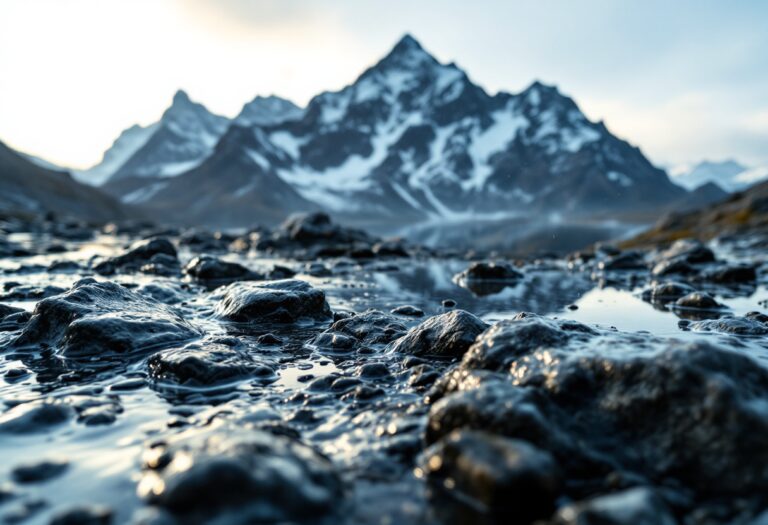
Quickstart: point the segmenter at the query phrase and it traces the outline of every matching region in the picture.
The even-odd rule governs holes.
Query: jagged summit
[[[114,176],[126,176],[134,182],[111,187],[125,201],[183,210],[193,222],[217,221],[233,227],[253,222],[248,202],[266,206],[264,191],[282,196],[287,211],[311,205],[340,215],[406,222],[434,218],[461,218],[489,214],[570,213],[650,210],[678,199],[686,192],[670,182],[665,173],[651,165],[638,149],[612,135],[603,124],[589,121],[575,102],[556,87],[537,80],[517,95],[501,91],[492,97],[455,64],[442,64],[410,35],[404,35],[388,53],[340,91],[320,93],[303,110],[278,97],[257,97],[246,105],[236,119],[222,123],[195,102],[179,101],[182,117],[167,125],[165,116],[159,123],[159,130]],[[270,202],[271,216],[276,216],[278,203]],[[225,214],[216,207],[225,202],[230,210]]]

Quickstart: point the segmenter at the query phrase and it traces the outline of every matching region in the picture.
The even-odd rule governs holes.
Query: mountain
[[[682,167],[672,171],[673,181],[691,190],[708,182],[713,182],[729,192],[740,191],[761,180],[768,178],[768,167],[758,167],[750,168],[734,160],[717,161],[703,161],[691,167]]]
[[[144,146],[160,125],[155,123],[145,127],[135,125],[123,131],[104,154],[100,163],[86,170],[81,170],[74,173],[75,177],[82,182],[94,185],[100,185],[107,181],[120,167],[140,149]]]
[[[290,101],[273,95],[266,97],[258,96],[244,106],[239,114],[233,122],[242,126],[266,126],[279,124],[291,120],[299,120],[303,114],[303,110]]]
[[[589,121],[574,102],[554,87],[535,82],[520,94],[488,94],[454,64],[441,64],[412,37],[407,35],[382,60],[362,73],[356,81],[338,92],[325,92],[312,99],[299,118],[271,124],[259,124],[224,134],[204,165],[217,167],[216,183],[239,193],[281,180],[308,204],[356,220],[365,219],[404,223],[433,218],[452,218],[540,213],[570,214],[649,211],[673,203],[687,193],[670,181],[665,172],[653,166],[637,148],[612,135],[603,124]],[[139,190],[142,202],[162,215],[169,192],[183,189],[189,201],[178,205],[196,208],[195,220],[218,221],[221,217],[217,199],[210,199],[208,183],[195,188],[191,182],[199,182],[199,168],[169,179],[148,181],[132,193],[121,192],[124,200],[131,200]],[[227,226],[243,225],[258,218],[255,207],[245,215],[228,214]],[[292,197],[291,206],[302,202]]]
[[[145,127],[135,125],[123,131],[113,144],[105,153],[101,162],[90,169],[77,172],[76,177],[80,180],[96,186],[106,183],[105,189],[128,202],[140,202],[164,179],[194,168],[212,153],[215,145],[231,123],[228,118],[211,113],[201,104],[192,101],[184,91],[180,90],[175,94],[171,105],[163,114],[159,121]],[[300,117],[303,111],[291,102],[275,96],[256,98],[244,106],[234,122],[249,126],[275,124]]]
[[[626,242],[626,246],[648,246],[668,243],[683,238],[693,237],[703,240],[709,240],[719,236],[734,235],[744,236],[755,235],[762,236],[764,241],[768,226],[768,181],[763,181],[741,192],[737,192],[717,204],[704,207],[694,211],[670,214],[658,222],[653,228]]]
[[[128,212],[118,201],[95,188],[80,183],[73,179],[69,173],[49,170],[30,161],[24,155],[16,152],[0,141],[0,212],[7,213],[36,215],[46,213],[54,213],[60,216],[100,222],[128,217]]]

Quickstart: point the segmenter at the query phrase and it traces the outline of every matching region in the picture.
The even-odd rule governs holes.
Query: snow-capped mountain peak
[[[234,120],[235,124],[246,126],[269,126],[279,124],[286,121],[300,119],[303,114],[303,110],[292,102],[288,100],[272,95],[266,97],[258,96],[251,101],[244,105],[240,113]]]

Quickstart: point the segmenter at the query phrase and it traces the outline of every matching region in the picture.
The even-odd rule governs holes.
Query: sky
[[[732,2],[704,0],[541,0],[536,2],[499,0],[27,0],[1,0],[0,5],[0,141],[66,167],[85,168],[95,164],[124,128],[157,120],[180,87],[215,113],[232,116],[253,96],[275,94],[303,104],[322,91],[340,89],[386,53],[404,33],[409,33],[442,62],[454,61],[487,91],[519,92],[537,78],[572,96],[591,120],[603,120],[612,132],[640,147],[656,165],[671,167],[702,160],[736,159],[748,165],[768,165],[768,2],[760,0]]]

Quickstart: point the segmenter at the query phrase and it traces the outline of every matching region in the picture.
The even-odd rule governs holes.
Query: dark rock
[[[174,256],[163,253],[159,253],[152,256],[147,263],[140,266],[139,271],[146,274],[162,276],[176,276],[180,274],[180,265],[178,259]]]
[[[372,252],[379,257],[409,257],[409,253],[403,241],[398,239],[391,239],[375,243],[372,247]]]
[[[450,434],[426,450],[419,466],[429,481],[441,487],[446,487],[446,481],[450,479],[449,494],[456,492],[460,498],[471,497],[486,512],[496,515],[507,515],[516,523],[528,523],[536,519],[549,517],[553,511],[562,486],[562,474],[552,455],[525,442],[477,431],[458,431]]]
[[[28,285],[24,285],[12,283],[13,285],[7,293],[0,295],[0,300],[10,301],[11,300],[40,300],[60,294],[67,290],[58,286],[48,285],[44,286]],[[8,289],[8,283],[6,283],[6,289]]]
[[[54,348],[64,356],[73,357],[105,356],[110,353],[125,354],[152,350],[198,337],[199,332],[168,307],[151,299],[143,297],[117,284],[110,282],[97,282],[92,279],[79,280],[67,293],[40,301],[36,306],[31,319],[22,332],[9,346],[13,349],[39,349],[41,344]]]
[[[715,262],[716,258],[713,251],[700,242],[694,239],[681,239],[676,241],[666,250],[660,253],[657,261],[674,259],[679,260],[692,265],[711,263]]]
[[[738,265],[736,266],[728,266],[720,268],[704,274],[703,280],[710,282],[721,284],[729,284],[754,283],[757,279],[757,273],[754,266],[744,265]]]
[[[39,462],[22,465],[16,467],[11,471],[11,476],[16,483],[34,483],[48,480],[62,475],[68,469],[68,462],[63,460],[45,460]]]
[[[0,321],[4,320],[7,317],[13,314],[19,313],[25,311],[21,308],[14,307],[4,304],[0,304]]]
[[[393,314],[411,317],[424,317],[424,311],[414,306],[410,305],[403,305],[395,308],[391,310],[392,315]]]
[[[692,292],[676,300],[674,304],[676,308],[709,310],[717,310],[725,308],[713,298],[713,297],[706,293],[702,292]]]
[[[233,429],[213,436],[196,436],[151,450],[139,488],[140,494],[152,504],[168,511],[183,523],[225,523],[234,524],[304,522],[315,522],[342,508],[343,498],[342,484],[330,461],[310,448],[291,438],[257,431],[239,431]]]
[[[614,255],[598,262],[598,267],[600,270],[609,271],[637,270],[647,269],[647,265],[645,257],[641,252],[629,251]]]
[[[456,275],[456,279],[460,281],[476,281],[480,280],[501,281],[516,281],[522,278],[523,274],[508,263],[502,262],[475,262],[462,272]]]
[[[446,299],[442,301],[442,306],[445,308],[453,308],[457,306],[457,304],[455,300],[451,299]]]
[[[335,321],[328,330],[353,337],[359,344],[368,345],[386,345],[404,335],[407,328],[395,317],[377,310],[368,310],[368,311]]]
[[[724,317],[719,319],[705,320],[691,323],[687,326],[692,331],[715,332],[738,335],[755,336],[760,336],[768,334],[768,324],[764,321],[759,320],[754,317]]]
[[[236,263],[224,261],[220,259],[205,255],[193,258],[184,268],[184,272],[196,281],[211,285],[219,286],[238,281],[257,280],[265,279],[263,275],[256,273],[241,265]]]
[[[488,325],[472,314],[462,310],[455,310],[447,313],[432,317],[410,330],[406,335],[394,342],[391,348],[394,352],[411,355],[427,355],[445,357],[461,357],[475,340],[477,336],[487,329]]]
[[[695,289],[689,285],[682,283],[669,281],[663,283],[655,284],[650,288],[642,291],[642,299],[647,302],[658,303],[662,304],[675,301],[687,295],[695,292]]]
[[[139,271],[142,266],[150,264],[153,257],[157,255],[165,255],[177,259],[177,254],[176,249],[168,239],[162,238],[153,238],[146,240],[138,241],[131,246],[127,252],[121,255],[107,259],[94,266],[94,271],[103,275],[110,275],[117,272],[132,272]]]
[[[297,280],[281,280],[262,283],[233,283],[224,289],[223,296],[217,307],[217,314],[224,319],[236,322],[261,323],[275,322],[280,323],[292,323],[304,319],[319,321],[330,319],[332,314],[323,291],[312,287],[308,282]]]
[[[256,366],[256,362],[245,351],[214,343],[193,343],[183,348],[163,350],[151,356],[147,362],[150,376],[154,381],[169,382],[186,386],[208,386],[230,382],[247,377]]]
[[[647,480],[656,484],[679,485],[702,497],[734,495],[762,494],[768,485],[763,466],[768,454],[760,438],[768,428],[768,417],[755,408],[768,400],[768,371],[749,357],[701,342],[684,345],[672,341],[662,353],[626,357],[637,345],[636,335],[604,332],[593,337],[592,347],[612,348],[619,357],[573,352],[587,345],[580,339],[559,348],[538,348],[518,355],[502,373],[474,370],[469,352],[457,371],[451,372],[452,384],[442,382],[445,390],[454,392],[431,406],[426,442],[433,443],[457,429],[477,429],[527,441],[555,455],[573,491],[584,495],[607,489],[607,474],[618,471],[624,479]]]
[[[651,271],[652,275],[658,277],[672,275],[692,275],[698,273],[698,270],[689,263],[681,259],[672,259],[668,260],[664,260],[656,264]]]

